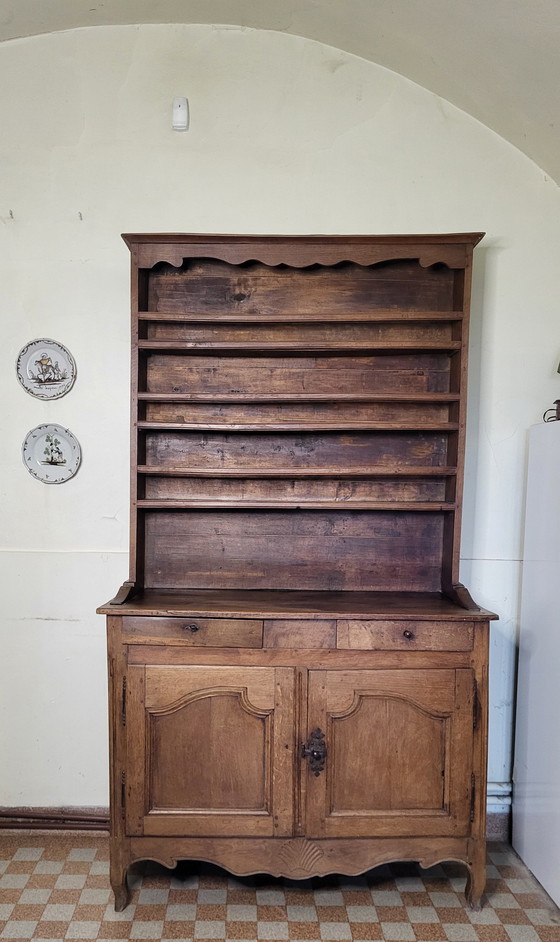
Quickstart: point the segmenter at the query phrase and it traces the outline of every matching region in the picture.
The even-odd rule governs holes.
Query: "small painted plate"
[[[16,365],[18,379],[28,393],[36,398],[45,399],[53,399],[62,397],[72,388],[76,377],[76,364],[71,354],[61,343],[48,339],[37,339],[27,344],[19,353]]]
[[[60,484],[70,479],[77,473],[81,460],[81,447],[74,435],[69,430],[53,424],[45,424],[37,427],[30,431],[24,441],[22,448],[23,462],[30,473],[39,480],[48,484]]]

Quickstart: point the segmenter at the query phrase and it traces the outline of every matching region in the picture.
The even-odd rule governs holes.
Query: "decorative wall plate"
[[[16,366],[18,379],[29,394],[39,399],[53,399],[62,397],[72,388],[76,377],[76,365],[71,353],[61,344],[51,339],[37,339],[27,344],[19,353]]]
[[[56,484],[65,482],[75,475],[80,465],[81,459],[81,446],[71,431],[50,423],[33,428],[25,438],[22,448],[23,462],[30,473],[39,480],[48,484]]]

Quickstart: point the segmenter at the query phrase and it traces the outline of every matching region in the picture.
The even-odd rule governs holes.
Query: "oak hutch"
[[[478,907],[485,880],[485,807],[488,621],[493,615],[479,608],[457,581],[465,431],[468,324],[472,255],[480,233],[444,235],[325,237],[185,235],[125,235],[132,257],[132,475],[130,581],[100,611],[108,616],[111,735],[111,878],[117,910],[127,906],[126,870],[132,861],[149,858],[171,866],[184,857],[211,861],[237,874],[263,872],[295,878],[334,872],[354,875],[389,860],[416,860],[424,867],[451,858],[468,866],[467,899]]]

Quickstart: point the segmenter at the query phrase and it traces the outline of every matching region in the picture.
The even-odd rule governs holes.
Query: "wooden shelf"
[[[234,323],[318,323],[387,322],[460,321],[464,316],[462,311],[423,311],[386,309],[360,312],[334,313],[326,311],[320,313],[299,311],[277,313],[261,312],[237,312],[233,313],[203,312],[183,312],[137,311],[138,320],[195,323],[199,322]]]
[[[456,510],[456,504],[452,502],[377,501],[326,500],[322,501],[254,500],[202,499],[197,500],[151,499],[141,499],[137,501],[138,509],[170,510],[193,509],[227,509],[300,510],[347,510],[427,512],[450,511]]]
[[[341,468],[336,469],[325,467],[310,469],[299,469],[290,467],[279,469],[261,468],[237,469],[225,468],[221,469],[195,468],[184,469],[180,467],[164,468],[157,466],[139,465],[136,470],[140,474],[176,477],[247,478],[293,478],[312,477],[341,478],[382,477],[386,478],[413,477],[451,477],[457,474],[456,467],[432,467],[372,468],[363,469]]]
[[[367,341],[319,342],[315,343],[307,342],[257,342],[253,343],[243,342],[212,342],[165,340],[139,340],[138,345],[140,351],[179,352],[187,351],[191,354],[219,353],[238,352],[255,354],[276,353],[291,353],[297,355],[306,355],[312,353],[334,353],[341,355],[358,351],[376,352],[388,354],[432,352],[455,352],[461,349],[461,341],[446,340],[440,341]]]
[[[394,423],[369,421],[350,422],[343,419],[337,422],[324,423],[318,422],[297,422],[275,423],[266,422],[258,425],[254,423],[231,423],[223,421],[214,423],[204,422],[160,422],[138,421],[137,428],[141,431],[192,430],[223,432],[287,432],[291,431],[310,432],[356,430],[363,431],[408,432],[434,431],[449,432],[458,430],[458,423],[416,422],[403,423],[398,425]]]
[[[326,617],[339,618],[364,618],[372,619],[403,618],[418,621],[438,619],[455,619],[459,622],[465,619],[465,609],[441,592],[426,592],[340,591],[262,590],[156,589],[146,588],[119,606],[119,614],[130,615],[209,617],[241,617],[322,619]],[[486,618],[491,614],[476,606],[467,615],[473,618]],[[109,603],[100,610],[109,615],[115,615],[115,606]]]
[[[175,402],[210,403],[217,405],[224,403],[304,403],[308,401],[319,402],[374,402],[384,403],[388,402],[403,403],[442,403],[459,401],[461,397],[459,393],[449,392],[428,392],[362,393],[342,393],[305,393],[274,395],[264,395],[220,394],[162,393],[139,392],[137,396],[139,401],[154,402]]]

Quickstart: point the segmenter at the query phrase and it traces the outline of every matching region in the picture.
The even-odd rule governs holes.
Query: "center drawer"
[[[263,621],[256,619],[218,618],[194,617],[174,617],[124,616],[123,621],[123,641],[134,643],[176,643],[197,646],[238,647],[261,648],[262,644]]]

